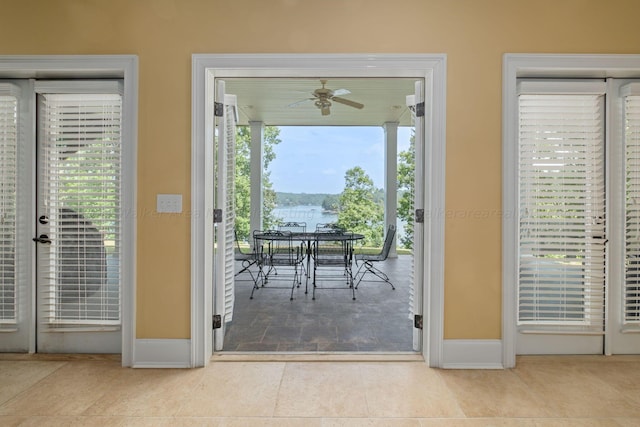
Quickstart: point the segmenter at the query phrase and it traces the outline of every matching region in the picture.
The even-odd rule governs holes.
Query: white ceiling
[[[290,104],[313,97],[313,91],[321,87],[320,78],[225,78],[227,94],[236,94],[239,113],[239,125],[246,125],[251,121],[262,122],[266,125],[279,126],[381,126],[386,122],[399,122],[399,126],[411,126],[411,115],[406,103],[406,96],[414,93],[414,79],[404,78],[327,78],[326,88],[333,90],[345,89],[350,92],[339,97],[364,104],[364,108],[358,109],[333,101],[330,115],[323,116],[312,100],[294,106]]]

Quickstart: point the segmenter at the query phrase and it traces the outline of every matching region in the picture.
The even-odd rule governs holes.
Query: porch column
[[[398,122],[386,122],[383,126],[385,133],[385,156],[384,160],[385,166],[385,216],[384,220],[385,228],[385,233],[390,224],[397,226],[397,196],[398,188],[397,177],[398,135]],[[396,258],[397,254],[395,242],[397,239],[397,233],[389,253],[389,258]]]
[[[263,190],[262,186],[263,168],[263,143],[264,129],[263,122],[253,121],[249,122],[251,134],[250,161],[250,232],[262,229],[263,205]]]

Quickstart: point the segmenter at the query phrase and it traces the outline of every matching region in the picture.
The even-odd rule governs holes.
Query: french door
[[[425,187],[428,178],[425,172],[423,161],[426,148],[424,141],[425,117],[429,117],[426,111],[432,107],[425,97],[425,80],[416,80],[414,87],[414,105],[411,109],[414,134],[414,151],[413,204],[412,209],[420,209],[426,205],[425,194]],[[411,271],[409,313],[410,319],[415,319],[416,315],[423,316],[423,296],[424,287],[420,279],[424,274],[426,268],[424,263],[415,261],[425,259],[424,230],[424,221],[415,220],[413,226],[412,267]],[[413,351],[421,351],[423,344],[421,329],[413,327]]]
[[[214,269],[215,273],[213,299],[214,312],[220,317],[220,327],[214,330],[214,350],[218,351],[223,349],[224,338],[226,327],[233,319],[233,314],[235,299],[234,262],[235,193],[235,178],[236,96],[225,93],[225,82],[217,79],[216,84],[215,130],[214,135],[216,159],[215,163],[216,173],[214,191],[215,206],[220,209],[222,213],[216,225],[214,236],[215,240],[214,249]]]
[[[632,264],[638,253],[633,232],[640,224],[635,208],[635,177],[639,175],[633,127],[635,112],[627,105],[632,99],[623,94],[630,82],[611,80],[538,81],[521,80],[518,85],[519,133],[519,185],[518,306],[518,332],[516,350],[517,354],[603,354],[640,353],[638,321],[638,281]]]
[[[33,186],[33,168],[22,164],[21,159],[32,160],[35,150],[35,135],[33,131],[32,119],[34,111],[33,104],[33,84],[28,81],[0,81],[0,351],[11,352],[26,352],[33,349],[35,329],[31,327],[35,315],[33,311],[35,294],[33,287],[33,274],[32,261],[35,256],[35,245],[30,241],[33,236],[33,201],[28,194]],[[32,141],[31,145],[24,143],[28,140]]]
[[[610,250],[611,267],[609,277],[610,285],[608,294],[611,310],[605,325],[605,354],[640,354],[640,272],[638,262],[640,254],[640,84],[637,80],[611,79],[608,82],[608,94],[613,98],[610,109],[611,135],[611,157],[615,167],[610,168],[612,216],[610,220],[612,232],[612,240],[617,243]]]
[[[120,308],[121,262],[121,152],[122,86],[120,81],[15,81],[5,83],[6,87],[18,88],[14,118],[16,132],[12,151],[8,150],[10,138],[3,138],[2,162],[8,172],[2,175],[4,220],[3,237],[2,292],[4,329],[2,351],[29,351],[59,353],[121,353],[121,312]],[[11,129],[10,123],[3,121],[3,129]]]

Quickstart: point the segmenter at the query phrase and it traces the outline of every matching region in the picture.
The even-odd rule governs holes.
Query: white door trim
[[[375,54],[195,54],[192,58],[192,106],[191,265],[191,367],[206,366],[212,350],[211,316],[212,312],[212,241],[212,199],[209,182],[213,172],[212,162],[211,129],[207,129],[206,117],[212,108],[206,103],[212,90],[212,78],[237,77],[272,77],[305,76],[314,77],[320,74],[327,77],[409,77],[424,78],[427,83],[424,92],[432,94],[432,108],[425,122],[425,150],[424,167],[428,174],[425,190],[425,221],[424,228],[425,256],[423,305],[428,327],[422,331],[423,355],[430,366],[438,367],[442,366],[444,293],[444,230],[445,164],[446,86],[446,55],[442,54]]]
[[[136,227],[135,220],[137,177],[137,127],[138,105],[138,58],[134,55],[79,55],[23,56],[14,55],[10,56],[0,56],[0,78],[80,78],[124,78],[124,93],[122,138],[127,143],[123,145],[122,173],[123,184],[122,203],[122,235],[127,237],[123,240],[121,309],[122,313],[122,366],[132,366],[134,361],[135,320],[136,270],[135,260],[136,246]]]
[[[517,79],[522,77],[555,78],[604,78],[608,77],[631,78],[640,76],[640,55],[538,54],[505,54],[503,58],[502,139],[502,272],[502,318],[503,368],[515,367],[516,349],[517,294],[516,287],[518,275],[517,266],[518,205],[517,172],[518,159],[517,140]]]

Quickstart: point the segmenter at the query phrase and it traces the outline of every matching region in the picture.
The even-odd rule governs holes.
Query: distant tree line
[[[319,193],[315,194],[309,193],[298,193],[276,192],[276,198],[278,206],[324,206],[325,200],[328,199],[337,198],[337,195]]]

